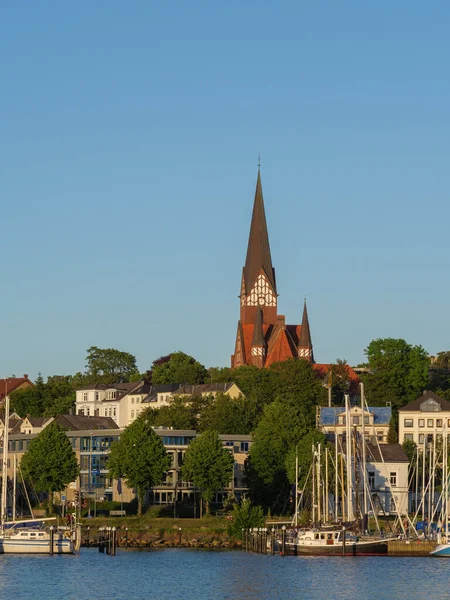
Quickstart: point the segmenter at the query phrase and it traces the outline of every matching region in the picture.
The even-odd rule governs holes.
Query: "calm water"
[[[51,600],[55,599],[74,600],[101,599],[216,600],[287,600],[366,599],[383,600],[448,599],[450,595],[449,577],[450,559],[365,557],[357,558],[285,557],[248,554],[238,551],[219,551],[193,550],[119,551],[116,557],[105,556],[92,549],[83,549],[79,556],[0,556],[0,598],[7,600]]]

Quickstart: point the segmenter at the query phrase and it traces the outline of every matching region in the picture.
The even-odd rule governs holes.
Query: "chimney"
[[[24,379],[28,380],[28,374],[24,374],[23,377]]]

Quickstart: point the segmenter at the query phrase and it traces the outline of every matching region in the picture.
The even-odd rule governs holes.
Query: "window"
[[[404,427],[406,428],[413,427],[413,419],[404,419]]]
[[[439,403],[434,400],[430,398],[427,399],[427,400],[423,402],[420,406],[420,410],[423,412],[439,412],[441,411],[441,407]]]
[[[247,442],[241,442],[240,445],[240,451],[243,452],[248,452],[249,447],[249,443]]]
[[[423,419],[419,419],[418,424],[419,422],[419,427],[424,427],[425,425],[425,420]]]
[[[364,416],[364,424],[368,425],[370,421],[369,420],[369,416]]]
[[[110,407],[108,410],[108,416],[111,417],[112,415],[112,410]]]
[[[436,427],[438,428],[442,428],[442,419],[437,419],[436,422]]]
[[[140,399],[138,396],[136,399],[136,403],[140,403]]]
[[[109,390],[107,393],[107,399],[110,400],[115,399],[116,397],[116,391],[114,390]]]
[[[419,444],[424,444],[424,434],[419,434]]]
[[[104,415],[106,418],[107,414],[107,408],[105,408],[104,411]]]
[[[360,421],[360,418],[358,416],[354,416],[352,419],[352,424],[355,425],[359,425]]]
[[[88,399],[88,394],[89,393],[85,392],[83,394],[83,401],[87,401]]]
[[[116,407],[114,407],[113,410],[113,417],[116,417]]]
[[[375,487],[375,472],[373,471],[368,471],[368,481],[370,489],[372,489],[372,491]]]
[[[90,407],[88,406],[86,410],[87,417],[88,416],[90,416]]]
[[[134,398],[132,395],[131,400],[131,404],[134,404],[135,399]]]
[[[134,410],[131,410],[131,419],[134,419],[134,414],[135,416]]]
[[[339,424],[341,425],[345,425],[345,416],[339,416],[338,421]]]
[[[390,472],[390,483],[391,487],[396,487],[397,483],[397,473],[395,472]]]
[[[413,434],[405,434],[404,437],[404,441],[408,440],[413,441],[414,439],[414,438]]]
[[[432,419],[427,419],[427,427],[433,427],[434,425],[434,420]]]
[[[95,392],[95,400],[98,401],[99,399],[99,392]]]

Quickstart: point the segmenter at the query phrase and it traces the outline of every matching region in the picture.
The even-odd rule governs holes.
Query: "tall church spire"
[[[301,329],[300,336],[298,344],[298,356],[307,360],[314,363],[313,348],[308,317],[306,302],[305,298],[303,313]]]
[[[260,171],[258,166],[258,172],[252,217],[246,259],[243,276],[245,291],[248,294],[254,284],[259,273],[263,269],[266,276],[275,294],[276,294],[275,272],[272,263],[268,233],[264,205]]]

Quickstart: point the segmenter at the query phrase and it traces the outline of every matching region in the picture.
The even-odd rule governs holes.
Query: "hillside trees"
[[[208,374],[206,368],[200,363],[192,357],[180,351],[169,354],[170,358],[168,360],[164,360],[166,357],[159,359],[152,364],[151,373],[151,378],[152,384],[186,383],[191,384],[200,384],[204,382]]]
[[[86,362],[87,360],[85,378],[87,383],[100,383],[109,384],[117,382],[128,382],[135,379],[139,374],[136,363],[136,357],[129,353],[110,348],[104,349],[92,345],[87,351]]]
[[[371,372],[363,377],[365,384],[365,391],[369,404],[376,406],[382,406],[391,401],[393,409],[398,409],[422,394],[429,382],[428,372],[429,368],[429,361],[427,353],[421,346],[408,344],[404,339],[385,338],[373,340],[365,350]]]

